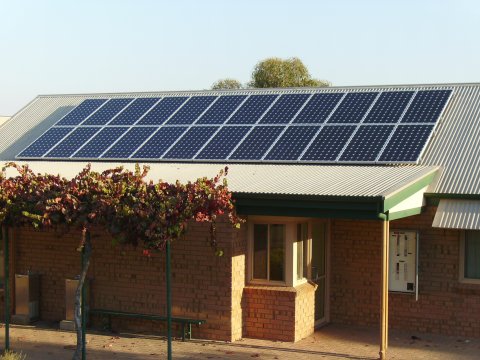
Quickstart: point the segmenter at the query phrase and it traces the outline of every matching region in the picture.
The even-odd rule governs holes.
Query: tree
[[[8,163],[0,176],[0,223],[2,227],[31,225],[37,228],[54,228],[61,231],[66,231],[73,227],[81,232],[80,243],[77,250],[83,252],[83,264],[75,301],[75,322],[77,334],[77,346],[73,359],[80,359],[85,341],[82,330],[81,293],[89,267],[92,245],[90,233],[92,226],[101,226],[112,235],[117,242],[143,246],[143,255],[150,256],[151,251],[159,251],[169,247],[170,242],[181,239],[188,221],[210,222],[211,230],[211,245],[217,250],[216,254],[221,256],[221,250],[216,248],[215,223],[217,216],[226,214],[233,225],[238,227],[241,221],[235,214],[233,201],[224,178],[227,172],[227,168],[212,179],[202,178],[183,184],[178,181],[174,183],[145,181],[149,170],[147,166],[142,169],[137,165],[134,173],[120,167],[99,173],[92,171],[89,165],[71,180],[59,176],[35,174],[27,165],[21,166],[14,163]],[[19,174],[14,177],[6,177],[6,168],[14,168]],[[171,355],[171,336],[169,336],[169,359]]]
[[[295,57],[287,59],[272,57],[258,62],[252,73],[252,78],[248,85],[254,88],[274,88],[297,87],[322,87],[331,85],[328,81],[320,80],[312,78],[308,70],[301,60]]]
[[[214,90],[229,90],[240,89],[243,87],[241,83],[238,80],[229,78],[225,78],[217,81],[212,85],[211,89]]]

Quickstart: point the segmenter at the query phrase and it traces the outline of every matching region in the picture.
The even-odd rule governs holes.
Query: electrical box
[[[389,291],[413,293],[418,294],[417,289],[418,277],[417,273],[418,255],[418,234],[416,231],[390,230],[389,245]]]

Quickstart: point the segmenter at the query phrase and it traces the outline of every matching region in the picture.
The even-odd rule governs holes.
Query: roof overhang
[[[437,228],[454,229],[476,230],[480,230],[480,200],[454,199],[440,199],[439,203],[432,226]]]
[[[421,209],[424,204],[424,193],[432,188],[439,171],[439,167],[427,166],[370,166],[271,164],[228,164],[229,170],[227,178],[229,189],[233,192],[239,214],[250,215],[288,216],[332,218],[377,219],[395,219],[420,213]],[[195,180],[200,177],[213,177],[227,164],[171,163],[149,163],[150,170],[148,177],[153,180],[161,179],[172,182],[178,180],[183,182]],[[57,173],[68,178],[74,176],[87,165],[82,162],[32,161],[28,163],[32,170],[39,173]],[[91,170],[100,171],[119,166],[134,169],[135,163],[94,162]]]

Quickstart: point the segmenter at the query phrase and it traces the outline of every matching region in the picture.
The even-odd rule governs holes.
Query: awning
[[[441,199],[438,206],[432,226],[438,228],[457,229],[480,230],[480,200]]]

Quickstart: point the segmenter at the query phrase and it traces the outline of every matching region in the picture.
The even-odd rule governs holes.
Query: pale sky
[[[247,83],[255,63],[268,57],[299,57],[308,67],[313,77],[329,80],[336,86],[357,85],[424,83],[480,82],[480,0],[247,0],[178,0],[174,1],[148,0],[0,0],[0,115],[13,115],[39,94],[186,90],[207,89],[218,79],[228,77]]]

